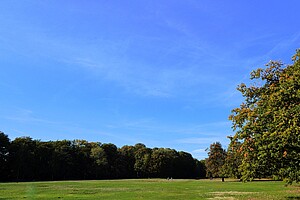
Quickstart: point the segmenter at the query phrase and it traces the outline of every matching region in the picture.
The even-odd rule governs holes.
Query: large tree
[[[173,177],[175,174],[175,160],[177,159],[178,155],[178,154],[175,150],[167,148],[154,148],[151,155],[150,166],[150,173],[155,177],[165,177],[165,178],[169,177]]]
[[[138,144],[135,145],[135,160],[134,169],[136,172],[138,178],[144,178],[149,176],[150,172],[150,165],[152,149],[148,148],[143,144],[138,143]]]
[[[241,142],[240,148],[238,150],[242,158],[242,162],[239,168],[242,174],[242,178],[244,181],[252,179],[256,177],[271,176],[276,176],[285,179],[289,182],[300,182],[300,59],[299,61],[300,53],[299,49],[293,57],[293,64],[285,66],[280,62],[269,61],[266,69],[257,69],[251,73],[251,79],[257,81],[250,86],[243,84],[239,85],[238,90],[242,93],[244,100],[240,107],[233,110],[230,118],[233,123],[233,127],[236,132],[232,139],[232,143],[237,140]]]
[[[9,152],[10,142],[8,136],[4,134],[4,133],[0,131],[0,181],[6,180],[8,177],[8,160]]]
[[[208,150],[208,157],[206,160],[206,164],[205,162],[207,172],[207,176],[212,177],[223,177],[224,173],[223,170],[223,166],[225,162],[226,155],[226,151],[222,148],[222,146],[220,142],[216,142],[216,143],[211,144],[209,149]]]

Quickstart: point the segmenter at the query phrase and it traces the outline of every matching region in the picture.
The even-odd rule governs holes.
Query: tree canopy
[[[169,177],[178,178],[201,178],[205,177],[204,164],[193,158],[191,154],[167,148],[148,148],[143,144],[137,144],[133,146],[126,145],[120,148],[111,143],[105,144],[98,142],[89,142],[85,140],[71,140],[49,141],[45,142],[27,137],[20,137],[10,141],[7,135],[0,131],[0,181],[24,181],[43,180],[102,179],[129,178],[165,178]]]
[[[265,69],[259,68],[251,73],[251,80],[254,82],[249,86],[243,83],[239,85],[238,89],[242,94],[244,98],[244,102],[239,107],[232,110],[232,115],[229,117],[233,124],[233,128],[236,132],[231,141],[231,146],[234,147],[238,146],[240,148],[234,148],[235,152],[239,154],[241,158],[241,163],[238,167],[244,181],[251,180],[255,177],[275,176],[281,179],[285,179],[290,183],[294,181],[299,183],[300,179],[300,59],[300,49],[296,53],[292,58],[293,64],[285,66],[282,62],[274,61],[270,61]],[[236,142],[241,142],[237,146]]]
[[[4,133],[0,131],[0,178],[1,176],[3,180],[5,180],[9,177],[7,177],[8,171],[8,155],[10,142],[8,136],[4,134]],[[1,181],[1,177],[0,179]]]
[[[206,163],[205,163],[208,177],[223,177],[223,171],[222,169],[225,162],[226,155],[226,151],[222,148],[222,146],[220,142],[216,142],[216,143],[211,144],[209,149],[208,150],[208,156],[210,156],[206,159]]]

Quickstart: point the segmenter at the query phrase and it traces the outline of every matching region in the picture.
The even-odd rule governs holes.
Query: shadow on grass
[[[286,197],[286,199],[300,199],[300,196],[289,196],[291,197]]]
[[[282,180],[278,180],[268,179],[255,179],[251,181],[256,182],[284,182]]]

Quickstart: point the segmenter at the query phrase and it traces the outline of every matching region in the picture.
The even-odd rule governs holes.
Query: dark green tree
[[[178,157],[178,153],[175,150],[167,148],[155,148],[152,150],[151,159],[149,165],[150,166],[149,168],[150,172],[153,177],[163,177],[165,178],[170,177],[174,177],[175,173],[175,163]]]
[[[107,159],[108,169],[108,174],[107,174],[109,178],[117,178],[118,172],[117,174],[117,169],[116,162],[118,158],[118,153],[117,148],[118,150],[117,146],[111,143],[107,143],[109,144],[102,144],[101,147],[104,151]]]
[[[73,179],[88,179],[92,178],[92,164],[93,162],[90,156],[91,150],[91,143],[85,140],[77,140],[79,139],[72,141],[73,153],[73,161],[74,165],[73,168],[74,170]]]
[[[93,166],[92,168],[96,179],[102,179],[108,177],[109,169],[109,167],[107,155],[103,148],[101,147],[101,143],[92,143],[92,145],[90,157],[92,158],[93,162]]]
[[[52,180],[52,175],[51,177],[52,170],[51,166],[52,162],[52,155],[54,151],[53,144],[52,142],[43,142],[36,140],[35,140],[34,159],[34,180]]]
[[[52,154],[51,164],[52,170],[52,179],[54,180],[58,180],[75,179],[73,178],[74,170],[74,149],[72,146],[72,142],[68,140],[63,140],[59,141],[52,142],[54,150]]]
[[[192,156],[192,155],[186,152],[185,152],[182,151],[178,152],[176,156],[173,156],[173,159],[175,159],[174,173],[173,177],[176,178],[185,178],[200,177],[200,171],[198,175],[197,172],[198,174],[196,167],[196,161]]]
[[[149,176],[150,172],[150,165],[152,149],[148,148],[143,144],[141,144],[139,143],[134,146],[135,148],[135,160],[134,169],[138,178],[145,178]]]
[[[136,178],[136,174],[134,170],[134,166],[136,161],[135,158],[135,148],[134,146],[130,146],[126,145],[121,148],[118,149],[118,154],[119,154],[117,162],[117,168],[120,178]]]
[[[34,153],[36,148],[36,144],[34,140],[31,139],[33,138],[27,137],[21,137],[14,140],[13,140],[11,144],[9,157],[9,161],[11,172],[11,178],[14,180],[34,180],[35,178],[35,168],[36,164],[35,159],[35,155]]]
[[[7,135],[0,131],[0,181],[3,181],[8,179],[9,168],[8,163],[9,151],[10,145],[10,141]]]
[[[200,160],[200,161],[196,159],[194,159],[195,161],[195,172],[193,177],[196,178],[205,178],[206,176],[206,171],[205,160]]]

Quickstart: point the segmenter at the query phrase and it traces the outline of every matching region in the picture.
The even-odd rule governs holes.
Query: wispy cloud
[[[22,123],[38,123],[55,124],[59,124],[61,123],[57,122],[41,118],[35,116],[34,112],[32,110],[28,109],[17,108],[15,114],[11,114],[10,116],[2,116],[3,120],[4,119],[15,121]]]
[[[125,144],[130,143],[134,144],[138,142],[137,137],[128,135],[123,136],[122,131],[118,132],[110,130],[100,125],[95,128],[88,128],[84,127],[73,121],[55,121],[39,117],[33,110],[27,109],[17,108],[14,114],[11,114],[11,116],[0,116],[0,118],[8,121],[12,121],[16,128],[21,124],[24,130],[20,131],[19,129],[14,128],[8,129],[8,134],[12,134],[17,137],[21,136],[25,136],[29,134],[33,137],[37,134],[44,134],[39,136],[39,138],[33,138],[36,139],[48,140],[59,139],[85,139],[90,140],[90,138],[98,138],[100,142],[108,142],[106,143],[114,142],[117,144]],[[41,127],[43,129],[41,133],[40,131]],[[35,129],[38,127],[38,130]]]
[[[299,48],[299,45],[297,46],[295,45],[299,44],[300,41],[300,32],[299,32],[295,34],[294,34],[287,38],[282,39],[282,40],[273,46],[273,47],[267,54],[263,55],[261,59],[265,59],[267,57],[273,60],[275,59],[276,61],[276,58],[273,58],[271,57],[274,55],[278,56],[284,51],[286,51],[291,50],[291,46],[294,46],[296,48]],[[277,58],[277,59],[281,59],[279,58]],[[295,50],[297,49],[293,49]]]
[[[143,118],[145,119],[127,120],[121,120],[114,124],[111,123],[105,126],[110,129],[126,129],[145,132],[149,132],[163,134],[170,134],[191,135],[195,135],[199,136],[200,135],[206,137],[213,137],[217,136],[221,134],[227,134],[221,131],[229,130],[231,126],[231,122],[227,121],[223,121],[207,123],[191,124],[191,123],[183,125],[169,124],[163,123],[163,124],[159,122],[153,118]]]
[[[73,61],[71,60],[65,61],[74,65],[82,67],[83,69],[91,71],[92,75],[102,79],[115,82],[116,84],[121,86],[128,92],[137,94],[143,96],[148,96],[169,97],[181,95],[184,90],[187,95],[193,91],[187,91],[185,90],[191,87],[200,89],[209,84],[217,84],[217,75],[208,74],[199,68],[192,65],[188,66],[182,66],[175,68],[170,68],[163,66],[152,66],[143,64],[141,65],[137,63],[127,61],[126,59],[122,61],[109,63],[101,63],[103,62],[91,59],[92,58],[84,59],[78,58]]]
[[[213,47],[196,38],[189,36],[188,29],[180,42],[176,42],[169,38],[156,38],[150,35],[128,35],[124,40],[110,40],[98,39],[94,41],[94,44],[90,44],[89,41],[79,40],[76,38],[54,37],[49,34],[42,28],[27,24],[14,21],[15,24],[19,24],[17,33],[24,33],[11,37],[8,32],[3,40],[9,46],[19,53],[39,59],[45,58],[58,61],[70,67],[71,66],[90,72],[90,75],[97,77],[102,80],[110,81],[122,87],[128,92],[143,96],[170,97],[181,95],[186,89],[190,93],[197,88],[199,90],[208,84],[216,84],[222,76],[206,70],[212,66],[206,66],[210,63],[203,63],[204,57],[209,60],[210,56],[212,61],[220,56],[215,57],[216,53],[210,49]],[[150,55],[151,63],[147,61],[138,61],[134,54],[141,54],[142,58]],[[165,43],[165,47],[160,45],[160,50],[152,53],[160,43]],[[147,41],[142,47],[137,44]],[[170,62],[170,58],[178,61],[176,62]],[[168,22],[169,26],[177,26]],[[184,31],[180,27],[178,31]],[[14,41],[16,37],[20,41]],[[24,45],[20,48],[19,43]],[[162,62],[168,60],[170,63]],[[30,43],[35,45],[25,45]],[[26,53],[30,51],[30,56]],[[193,90],[188,89],[193,86]]]
[[[11,47],[16,51],[26,56],[34,57],[34,59],[42,59],[46,58],[60,62],[67,67],[72,67],[83,70],[91,76],[97,78],[101,81],[105,80],[122,87],[127,93],[134,94],[141,96],[160,97],[165,98],[182,96],[180,97],[191,98],[191,96],[200,94],[207,87],[214,85],[220,86],[230,82],[226,81],[222,74],[215,73],[216,70],[210,70],[221,66],[228,65],[213,45],[200,39],[194,34],[184,25],[166,18],[164,24],[177,32],[182,32],[181,36],[174,41],[174,38],[160,37],[155,37],[151,34],[147,35],[128,35],[122,39],[113,40],[98,38],[91,42],[72,37],[55,37],[50,34],[42,27],[37,27],[31,24],[25,23],[21,23],[21,21],[13,20],[14,25],[13,27],[18,29],[13,36],[7,31],[6,36],[3,40],[7,46]],[[160,45],[160,49],[156,50],[156,45]],[[210,95],[206,98],[215,98]],[[143,46],[138,45],[143,42]],[[136,56],[139,55],[145,59]],[[26,54],[31,51],[30,55]],[[21,48],[19,44],[23,45]]]

